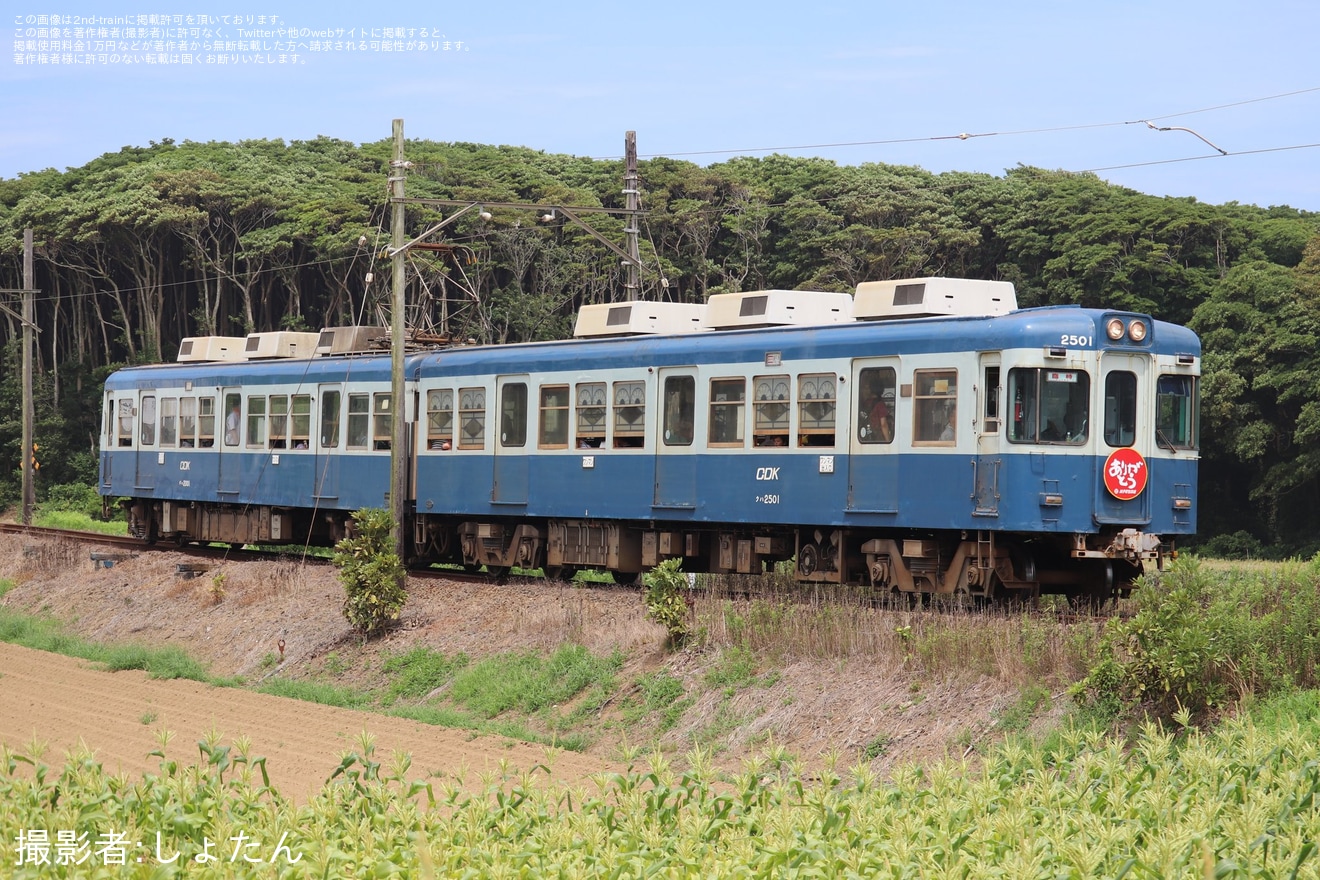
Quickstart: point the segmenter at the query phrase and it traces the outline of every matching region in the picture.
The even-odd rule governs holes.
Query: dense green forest
[[[644,297],[699,302],[712,293],[761,288],[852,289],[859,281],[931,275],[1009,280],[1023,306],[1064,303],[1136,309],[1197,329],[1205,346],[1201,540],[1222,553],[1311,554],[1320,544],[1320,214],[1149,196],[1079,174],[1020,167],[998,176],[883,165],[841,166],[826,160],[775,155],[704,166],[660,157],[640,164],[645,215],[641,228]],[[161,143],[125,149],[63,172],[50,169],[0,181],[0,288],[20,288],[22,229],[36,229],[39,340],[37,439],[42,448],[39,488],[94,479],[99,383],[116,364],[171,358],[183,336],[374,322],[387,291],[387,141],[361,145],[320,137],[305,142]],[[456,334],[494,343],[566,336],[578,306],[620,298],[625,280],[619,258],[560,215],[545,223],[536,212],[492,209],[490,220],[470,211],[446,228],[444,241],[465,247],[411,258],[410,297],[425,320]],[[623,208],[622,163],[508,147],[410,141],[407,196]],[[19,457],[18,323],[5,314],[0,317],[0,505],[17,497]],[[407,222],[413,235],[455,209],[411,206]],[[624,223],[618,215],[590,214],[592,226],[621,243]]]

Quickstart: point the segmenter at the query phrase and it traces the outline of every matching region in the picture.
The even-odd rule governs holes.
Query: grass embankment
[[[580,645],[564,645],[546,657],[533,652],[510,652],[475,661],[461,653],[449,657],[424,646],[385,658],[380,667],[383,686],[368,690],[339,686],[331,681],[270,678],[258,687],[261,692],[347,708],[368,709],[425,723],[553,745],[579,751],[589,743],[589,720],[617,691],[616,676],[624,661],[622,655],[596,656]],[[343,671],[343,661],[335,654],[326,657],[325,670],[332,676]]]
[[[108,671],[144,670],[153,678],[169,680],[180,678],[206,682],[213,681],[202,664],[177,647],[152,648],[134,645],[110,645],[95,643],[67,633],[59,622],[51,618],[22,614],[0,606],[0,641],[79,658],[102,664]],[[0,580],[0,597],[13,588],[12,582]]]

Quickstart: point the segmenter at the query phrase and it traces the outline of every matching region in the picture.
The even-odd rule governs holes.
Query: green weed
[[[507,653],[484,659],[457,672],[449,691],[449,698],[489,719],[513,709],[531,714],[550,706],[567,702],[591,685],[613,686],[613,676],[622,665],[623,656],[617,653],[607,658],[596,657],[582,646],[567,645],[560,648],[547,658],[528,652]]]
[[[398,699],[421,699],[435,689],[451,681],[457,671],[466,667],[469,662],[467,655],[460,653],[451,659],[424,646],[418,646],[401,655],[388,658],[383,665],[383,672],[398,675],[389,685],[385,699],[387,705]]]
[[[371,700],[369,695],[347,688],[343,688],[321,682],[273,678],[261,684],[256,690],[262,693],[343,708],[362,708],[368,706]]]

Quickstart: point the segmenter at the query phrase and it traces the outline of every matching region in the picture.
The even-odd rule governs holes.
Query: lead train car
[[[1132,313],[1059,307],[1016,311],[996,317],[952,317],[447,349],[409,357],[407,364],[412,546],[416,558],[503,570],[518,565],[564,575],[580,567],[609,568],[624,580],[668,557],[683,557],[685,570],[758,573],[769,563],[793,558],[799,580],[863,585],[874,590],[992,597],[1057,592],[1102,598],[1127,587],[1146,564],[1161,564],[1175,537],[1195,531],[1199,339],[1184,328]],[[388,481],[390,395],[387,358],[343,357],[281,362],[130,368],[107,382],[101,492],[125,497],[135,535],[193,540],[284,542],[329,541],[342,534],[348,511],[385,504]],[[239,435],[225,437],[224,419],[239,402]],[[195,423],[183,429],[185,403]]]

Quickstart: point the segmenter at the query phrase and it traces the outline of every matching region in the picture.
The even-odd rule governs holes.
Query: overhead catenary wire
[[[1143,124],[1149,121],[1170,119],[1291,97],[1320,91],[1320,85],[1276,94],[1159,115],[1149,115],[1124,120],[977,132],[965,132],[920,136],[906,136],[898,138],[731,149],[727,148],[661,152],[640,154],[648,158],[660,158],[709,155],[737,155],[755,153],[892,145],[947,140],[963,141],[980,138],[1013,136],[1073,131]],[[616,160],[623,157],[613,155],[592,158],[603,160]]]

